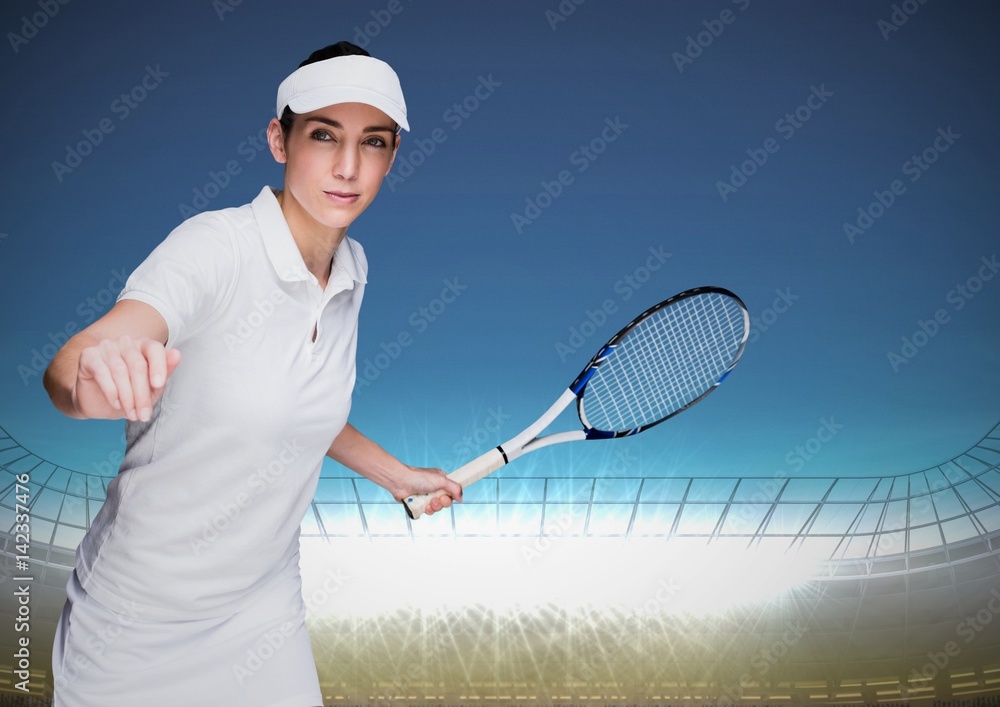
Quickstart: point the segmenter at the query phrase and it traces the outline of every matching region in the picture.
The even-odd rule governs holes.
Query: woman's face
[[[296,115],[288,135],[284,136],[277,118],[272,120],[268,130],[269,145],[276,160],[286,165],[282,209],[291,208],[296,220],[307,215],[320,226],[332,229],[345,229],[370,205],[391,167],[398,144],[394,121],[379,109],[362,103],[344,103],[330,106],[306,114]]]

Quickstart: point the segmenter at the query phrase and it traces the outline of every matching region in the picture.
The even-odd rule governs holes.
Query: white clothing
[[[123,605],[113,609],[98,603],[82,589],[74,572],[67,585],[68,600],[57,625],[53,654],[54,707],[216,707],[232,705],[242,707],[318,707],[324,704],[318,682],[313,653],[303,620],[300,582],[292,581],[277,585],[257,598],[253,605],[231,616],[181,621],[147,621],[135,605]]]
[[[273,192],[266,186],[250,205],[196,215],[176,228],[130,276],[119,299],[135,299],[155,307],[169,326],[168,348],[177,347],[183,356],[149,422],[127,422],[127,449],[119,474],[109,483],[107,499],[77,550],[76,569],[81,590],[106,609],[134,606],[144,622],[162,622],[162,627],[192,626],[196,633],[170,634],[170,645],[187,646],[190,653],[212,644],[198,622],[255,615],[253,604],[294,583],[298,587],[298,540],[300,523],[313,497],[325,452],[347,422],[355,376],[357,320],[366,282],[367,262],[361,246],[346,236],[337,251],[325,291],[305,266]],[[238,657],[209,651],[204,657],[228,664]],[[264,613],[261,626],[273,624],[274,612]],[[241,656],[247,646],[234,645]]]

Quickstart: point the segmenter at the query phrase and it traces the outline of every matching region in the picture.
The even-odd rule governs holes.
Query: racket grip
[[[465,488],[503,466],[508,462],[499,447],[492,449],[449,474],[448,478],[455,481]],[[433,499],[447,494],[443,490],[428,494],[420,494],[409,496],[402,501],[407,513],[411,519],[417,519],[423,514],[428,503]]]

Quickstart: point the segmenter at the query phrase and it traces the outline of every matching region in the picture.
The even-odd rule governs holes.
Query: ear
[[[285,147],[285,136],[278,118],[272,118],[267,129],[267,140],[270,151],[276,162],[283,164],[287,162],[287,155]]]
[[[394,137],[394,144],[390,160],[388,165],[384,176],[388,176],[389,172],[390,172],[401,141],[401,137],[398,132]]]

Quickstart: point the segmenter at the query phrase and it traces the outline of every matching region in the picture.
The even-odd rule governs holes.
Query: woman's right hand
[[[178,364],[181,356],[180,350],[164,348],[169,334],[167,323],[155,308],[143,302],[131,299],[121,299],[107,313],[71,338],[56,354],[43,375],[43,383],[56,408],[68,416],[74,418],[120,419],[124,417],[133,420],[148,419],[154,405],[163,393],[166,382]]]
[[[162,342],[149,338],[137,338],[123,335],[113,339],[102,339],[80,351],[76,381],[72,391],[73,406],[80,415],[87,418],[110,419],[149,420],[154,405],[163,394],[166,382],[180,361],[181,353],[176,349],[166,350]]]

